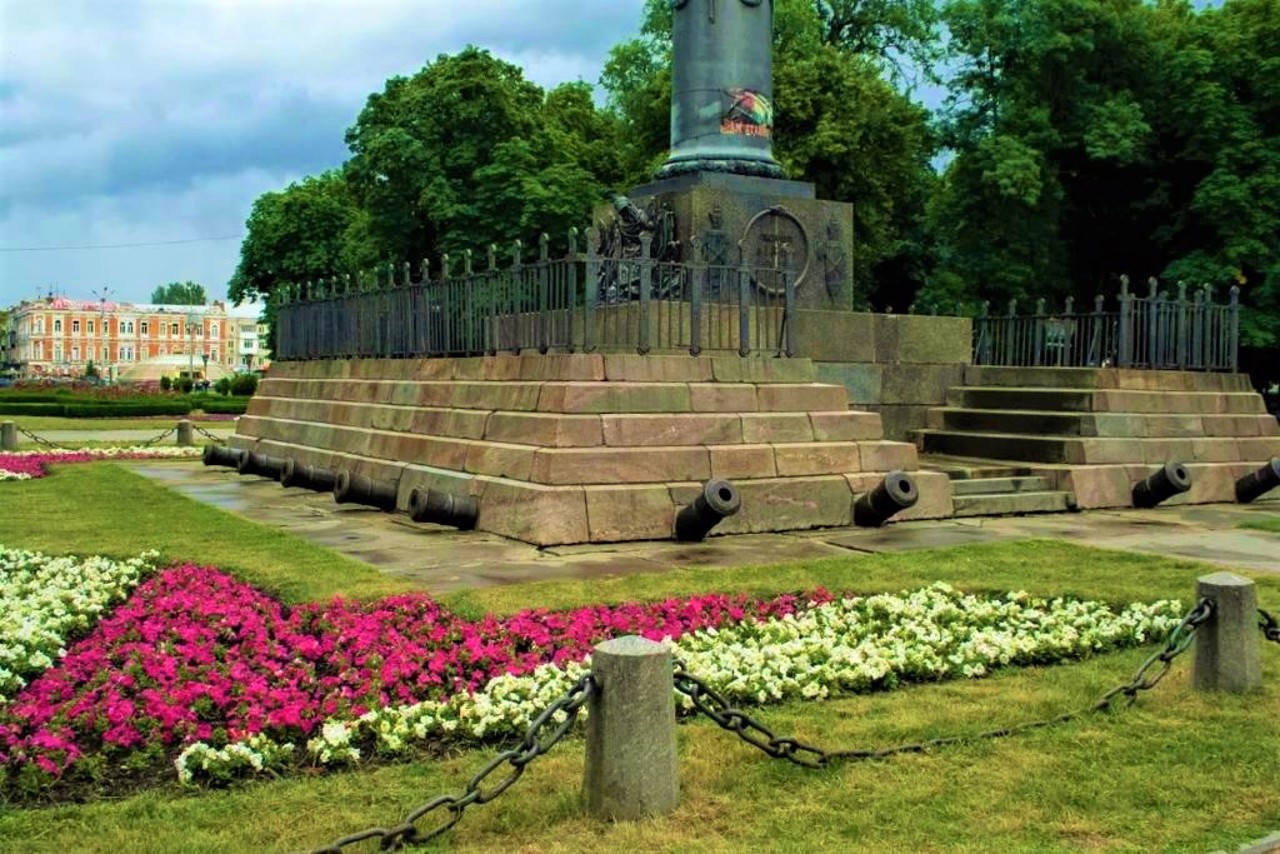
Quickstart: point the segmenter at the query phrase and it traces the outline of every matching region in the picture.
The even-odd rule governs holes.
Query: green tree
[[[151,294],[151,303],[161,305],[204,305],[207,301],[205,290],[203,286],[195,282],[186,281],[184,282],[173,282],[156,287]]]
[[[279,284],[298,284],[353,272],[372,263],[378,256],[367,233],[364,213],[359,209],[340,171],[330,171],[292,184],[282,191],[266,193],[256,200],[246,225],[247,234],[241,246],[240,260],[229,286],[229,295],[236,303],[268,297]]]

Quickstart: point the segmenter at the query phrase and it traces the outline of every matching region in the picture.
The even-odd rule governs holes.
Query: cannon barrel
[[[735,486],[727,480],[714,479],[707,482],[692,503],[684,507],[677,513],[675,521],[675,535],[678,540],[689,542],[702,541],[712,529],[724,519],[737,513],[741,508],[742,502],[741,495]]]
[[[862,527],[881,527],[894,515],[915,505],[919,499],[919,490],[913,478],[904,471],[892,471],[887,474],[881,483],[872,490],[860,496],[855,503],[853,516],[855,524]]]
[[[460,530],[472,530],[476,527],[479,509],[478,501],[474,496],[454,494],[432,489],[414,488],[409,495],[409,514],[412,520],[419,523],[432,523],[456,528]]]
[[[330,492],[336,487],[337,474],[334,470],[317,466],[298,463],[295,458],[290,457],[285,460],[281,473],[280,482],[286,488],[300,488],[320,492]]]
[[[374,507],[385,512],[394,512],[397,505],[398,482],[377,480],[365,475],[355,474],[345,469],[338,473],[334,488],[334,499],[339,504],[357,504]]]
[[[247,451],[241,455],[237,469],[241,475],[255,475],[275,480],[279,479],[284,466],[284,459],[251,451]]]
[[[1241,503],[1250,503],[1273,489],[1280,487],[1280,457],[1272,459],[1265,465],[1256,471],[1248,474],[1238,480],[1235,487],[1236,500]]]
[[[204,466],[216,466],[232,468],[238,468],[243,451],[220,444],[207,444],[204,449],[202,457]]]
[[[1190,473],[1182,463],[1170,461],[1146,478],[1134,484],[1132,492],[1134,507],[1146,509],[1152,508],[1169,499],[1190,489],[1192,481]]]

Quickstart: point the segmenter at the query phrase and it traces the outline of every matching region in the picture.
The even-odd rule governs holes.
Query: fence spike
[[[1044,316],[1046,312],[1046,302],[1045,298],[1038,298],[1035,304],[1035,314],[1038,316]]]
[[[1201,286],[1205,296],[1205,302],[1211,306],[1213,303],[1213,285],[1209,283],[1205,283]]]
[[[1074,314],[1074,296],[1069,296],[1065,299],[1064,306],[1064,314],[1068,316]]]
[[[497,245],[492,243],[487,246],[486,253],[487,271],[494,271],[497,266]]]
[[[512,266],[517,268],[521,266],[522,258],[523,244],[521,240],[515,239],[512,244],[511,252]]]
[[[344,296],[351,293],[352,281],[352,275],[348,273],[344,274],[343,291]]]
[[[1017,305],[1018,301],[1017,298],[1010,298],[1008,305],[1008,317],[1015,317],[1017,312]]]
[[[473,264],[473,254],[472,250],[468,248],[463,251],[463,273],[464,277],[470,277],[473,272],[472,266]]]
[[[1156,296],[1159,288],[1159,280],[1155,277],[1149,277],[1148,282],[1148,298],[1153,300]]]
[[[1121,274],[1120,279],[1121,289],[1121,293],[1126,295],[1129,293],[1130,279],[1127,274]]]
[[[1178,300],[1181,303],[1185,303],[1186,299],[1187,283],[1181,279],[1177,284]]]
[[[580,233],[578,227],[570,227],[568,234],[568,256],[571,260],[577,255],[577,244]],[[589,246],[592,242],[592,238],[591,234],[594,229],[588,229],[588,240]]]
[[[449,253],[446,252],[441,255],[442,260],[441,265],[441,280],[445,280],[451,277],[451,258]]]
[[[549,235],[544,232],[539,235],[539,262],[547,262],[549,259]]]

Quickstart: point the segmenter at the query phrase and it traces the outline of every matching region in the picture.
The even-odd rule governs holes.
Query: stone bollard
[[[183,447],[190,447],[194,445],[194,429],[191,421],[183,419],[178,422],[176,431],[177,435],[176,441],[178,446]]]
[[[1246,692],[1260,687],[1261,677],[1259,616],[1254,582],[1226,572],[1220,572],[1198,578],[1197,598],[1207,598],[1214,603],[1213,615],[1197,629],[1192,674],[1192,687],[1198,691],[1213,691]]]
[[[607,820],[632,820],[671,813],[678,805],[678,787],[673,665],[670,649],[641,637],[629,636],[603,642],[594,648],[591,668],[597,687],[589,703],[583,795],[589,814]]]
[[[7,451],[18,451],[18,435],[16,422],[11,421],[4,421],[0,426],[0,450]]]

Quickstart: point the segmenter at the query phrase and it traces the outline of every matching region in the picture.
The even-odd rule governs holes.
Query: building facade
[[[198,379],[203,377],[206,359],[231,371],[265,368],[267,361],[255,311],[251,317],[244,309],[229,309],[222,301],[200,306],[133,304],[54,297],[22,302],[10,310],[9,362],[17,364],[21,375],[29,377],[82,376],[91,362],[104,376],[160,357],[188,356]]]

